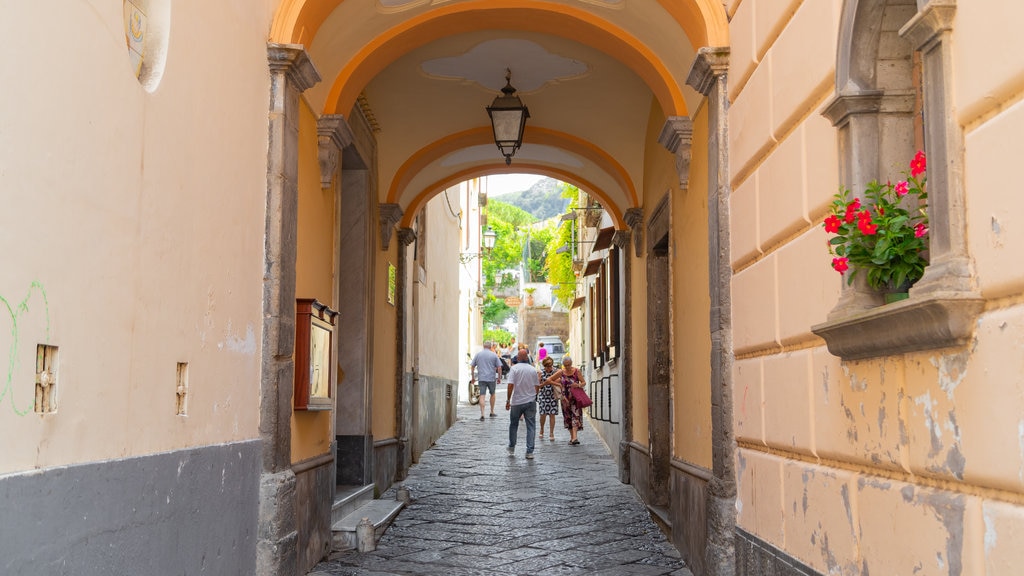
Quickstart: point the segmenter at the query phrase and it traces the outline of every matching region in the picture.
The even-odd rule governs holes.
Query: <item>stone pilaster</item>
[[[382,250],[386,251],[389,249],[391,237],[395,226],[401,219],[404,212],[399,204],[391,203],[383,203],[379,205],[379,215],[380,231]]]
[[[931,0],[899,31],[922,55],[924,85],[925,146],[928,157],[928,199],[930,263],[923,276],[910,290],[914,296],[951,293],[977,294],[973,263],[968,253],[964,175],[964,135],[954,110],[953,51],[951,36],[956,7],[956,0]]]
[[[296,45],[269,44],[268,63],[270,70],[270,93],[265,260],[267,264],[263,290],[264,315],[261,376],[261,407],[260,430],[263,446],[259,522],[257,573],[263,575],[294,573],[296,568],[296,549],[297,535],[294,510],[295,478],[290,469],[291,431],[290,424],[294,378],[296,243],[298,223],[298,144],[299,100],[301,93],[318,82],[320,78],[303,47]]]
[[[731,283],[732,275],[730,251],[729,207],[731,190],[729,180],[727,75],[729,62],[729,48],[700,48],[687,80],[688,84],[706,96],[708,105],[709,129],[708,139],[709,287],[711,298],[710,324],[711,344],[711,380],[713,477],[708,485],[708,491],[705,559],[710,573],[715,576],[733,576],[735,572],[735,505],[737,484],[734,461],[735,439],[733,424],[731,305]]]
[[[688,189],[689,171],[690,167],[693,129],[692,122],[689,117],[673,116],[667,119],[658,138],[658,142],[674,155],[680,188],[684,191]]]
[[[622,312],[623,316],[620,343],[622,357],[628,359],[632,358],[632,291],[631,287],[632,259],[629,254],[630,242],[632,234],[630,230],[616,230],[611,242],[622,254],[622,273],[620,277],[622,298]],[[620,482],[628,485],[631,481],[630,445],[633,439],[633,398],[632,361],[626,361],[621,364],[620,373],[622,388],[622,413],[621,426],[622,436],[618,447],[619,476]]]

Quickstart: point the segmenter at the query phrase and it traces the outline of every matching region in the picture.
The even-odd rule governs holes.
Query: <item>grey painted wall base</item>
[[[670,512],[672,523],[671,541],[680,552],[683,558],[694,574],[709,574],[705,555],[708,534],[707,527],[707,488],[709,472],[702,476],[680,468],[677,462],[673,462],[670,484],[671,489]]]
[[[399,462],[401,455],[399,441],[395,438],[374,442],[373,450],[374,460],[374,482],[376,486],[376,492],[375,497],[379,497],[394,483],[397,477]]]
[[[0,479],[0,500],[4,508],[0,524],[0,570],[1,574],[99,576],[118,574],[144,574],[154,576],[254,574],[256,570],[256,551],[261,442],[251,441],[13,475]]]
[[[372,436],[365,435],[337,435],[336,439],[337,445],[336,468],[336,484],[342,486],[363,486],[373,481],[373,461],[371,457],[373,450],[373,441]]]
[[[823,576],[770,544],[741,529],[737,528],[735,534],[736,576]]]

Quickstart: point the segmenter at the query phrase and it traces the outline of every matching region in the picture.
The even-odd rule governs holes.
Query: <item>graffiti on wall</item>
[[[45,332],[44,343],[49,343],[50,335],[50,321],[48,303],[45,290],[41,283],[34,281],[24,298],[16,302],[8,299],[0,293],[0,310],[7,311],[7,318],[10,323],[10,344],[7,357],[7,367],[4,379],[0,386],[0,409],[5,403],[9,403],[14,413],[19,416],[23,416],[34,410],[34,396],[24,401],[25,405],[21,407],[15,395],[14,382],[14,375],[18,367],[21,336],[19,321],[25,319],[31,311],[41,312],[45,322]],[[0,311],[0,323],[5,318]],[[34,352],[31,357],[35,358]]]

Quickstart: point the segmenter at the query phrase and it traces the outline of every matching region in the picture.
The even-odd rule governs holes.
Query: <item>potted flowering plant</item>
[[[928,232],[925,183],[926,158],[923,152],[918,151],[911,163],[908,178],[895,184],[872,182],[866,188],[863,200],[851,196],[850,190],[842,189],[834,196],[830,215],[823,221],[826,232],[836,235],[829,240],[833,268],[843,276],[849,269],[848,284],[858,272],[864,271],[869,286],[885,293],[904,292],[921,277],[927,264]]]

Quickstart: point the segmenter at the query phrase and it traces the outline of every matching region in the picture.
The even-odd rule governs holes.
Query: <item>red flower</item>
[[[895,186],[894,190],[898,197],[901,197],[905,195],[909,192],[909,186],[907,181],[901,181]]]
[[[835,270],[841,274],[843,274],[849,268],[848,263],[848,258],[844,257],[837,257],[833,258],[832,265]]]
[[[926,158],[923,151],[918,151],[910,164],[911,171],[911,175],[916,178],[917,176],[926,171]]]
[[[871,215],[869,210],[865,209],[861,211],[857,214],[858,223],[859,222],[865,221],[870,222],[871,220]]]
[[[928,233],[928,228],[922,223],[917,223],[914,230],[915,232],[915,237],[919,238],[922,237]]]
[[[851,223],[855,218],[856,212],[860,207],[860,198],[856,198],[846,206],[846,212],[843,220],[847,223]]]
[[[826,232],[831,233],[836,233],[838,232],[842,222],[837,216],[833,214],[824,220],[824,225]]]
[[[861,233],[867,236],[874,235],[876,234],[878,226],[870,223],[870,220],[860,220],[858,223],[858,228],[860,229]]]

